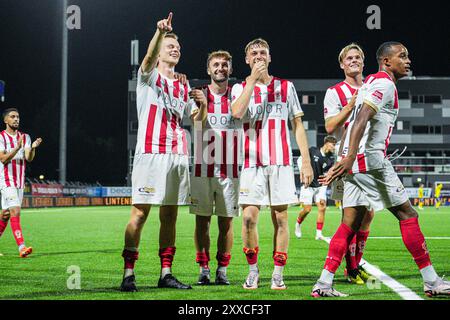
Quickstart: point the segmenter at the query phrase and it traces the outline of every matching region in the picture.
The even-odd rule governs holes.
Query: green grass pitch
[[[328,247],[327,242],[314,240],[316,212],[315,207],[303,224],[303,239],[296,239],[293,230],[299,207],[289,208],[291,238],[287,264],[284,273],[287,291],[274,291],[270,289],[270,279],[273,268],[272,251],[272,226],[269,211],[261,211],[259,226],[260,242],[259,264],[261,277],[259,290],[247,291],[242,288],[248,269],[242,246],[240,217],[234,220],[234,245],[228,274],[231,285],[201,287],[193,285],[193,290],[160,289],[156,287],[160,266],[158,255],[158,239],[159,221],[156,207],[152,209],[143,232],[140,249],[140,257],[136,265],[137,284],[140,291],[136,293],[123,293],[117,290],[121,282],[123,263],[121,255],[125,227],[129,217],[130,207],[91,207],[81,208],[29,209],[22,212],[22,228],[27,245],[32,246],[34,251],[30,258],[20,259],[9,225],[0,241],[0,299],[81,299],[85,300],[106,299],[149,299],[256,300],[297,300],[312,299],[308,294],[321,272]],[[370,263],[426,299],[422,291],[422,281],[416,266],[400,239],[368,239],[364,258]],[[187,207],[180,207],[177,227],[177,250],[172,271],[182,282],[196,284],[199,269],[195,262],[194,231],[194,216],[189,214]],[[395,292],[383,285],[378,289],[348,284],[343,276],[343,265],[335,276],[335,288],[351,295],[345,299],[384,300],[402,299]],[[420,224],[426,237],[450,237],[450,208],[444,207],[438,211],[431,207],[420,212]],[[435,269],[441,275],[450,273],[450,239],[428,239],[427,243]],[[370,237],[400,237],[398,221],[386,210],[375,215]],[[340,213],[332,206],[327,212],[323,235],[332,236],[340,221]],[[69,266],[79,266],[81,273],[81,290],[71,290],[66,287],[70,275],[67,271]],[[217,266],[215,259],[217,232],[217,219],[213,218],[211,226],[211,267],[213,275]]]

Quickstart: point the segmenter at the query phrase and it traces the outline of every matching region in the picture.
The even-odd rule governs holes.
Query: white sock
[[[420,271],[424,282],[433,283],[437,280],[438,276],[434,269],[432,265],[430,265],[426,267],[421,269]]]
[[[171,273],[171,268],[169,267],[164,267],[166,268],[162,268],[161,271],[161,279],[163,279],[167,274],[171,274],[172,272]]]
[[[226,274],[227,268],[228,267],[220,266],[219,266],[217,270],[219,272]]]
[[[333,282],[334,276],[334,274],[325,269],[324,268],[319,279],[319,281],[327,284],[331,286]]]
[[[128,268],[124,270],[124,275],[123,277],[125,278],[129,276],[134,275],[134,269],[132,269]]]
[[[278,275],[282,276],[283,274],[284,266],[274,266],[273,276],[274,275]]]
[[[258,272],[258,265],[256,264],[251,264],[253,265],[249,265],[249,268],[250,272]]]
[[[317,228],[316,233],[316,235],[317,237],[322,236],[322,230],[318,230]]]
[[[24,248],[26,247],[24,242],[23,244],[21,244],[18,248],[19,252]]]

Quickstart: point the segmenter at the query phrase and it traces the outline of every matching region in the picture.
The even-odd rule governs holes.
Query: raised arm
[[[149,44],[147,52],[141,64],[141,68],[142,72],[146,73],[154,69],[156,66],[160,50],[162,41],[164,38],[165,34],[172,31],[172,18],[173,14],[170,11],[168,18],[158,21],[156,31],[152,39]]]
[[[313,170],[312,170],[308,144],[306,132],[303,125],[301,115],[293,119],[291,123],[292,125],[296,141],[301,153],[301,167],[299,162],[300,176],[300,180],[306,188],[310,185],[314,177]]]
[[[259,61],[254,64],[250,75],[246,79],[246,84],[243,90],[241,95],[233,102],[231,106],[232,112],[232,116],[237,119],[241,119],[247,111],[252,94],[256,83],[263,73],[267,71],[267,67],[264,61]]]

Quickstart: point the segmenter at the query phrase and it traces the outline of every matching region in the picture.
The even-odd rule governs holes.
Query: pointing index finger
[[[167,19],[167,23],[170,27],[171,23],[173,14],[174,13],[170,12]]]

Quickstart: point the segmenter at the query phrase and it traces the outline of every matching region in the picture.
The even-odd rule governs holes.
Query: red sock
[[[7,226],[8,222],[8,220],[4,221],[3,219],[0,219],[0,236],[2,235],[4,231]]]
[[[345,255],[346,261],[346,266],[347,270],[353,270],[357,268],[356,257],[356,235],[354,235],[354,236],[350,241],[350,243],[348,247]]]
[[[165,248],[160,248],[159,251],[159,255],[161,263],[161,268],[171,268],[175,253],[176,249],[175,247],[169,247]]]
[[[339,227],[331,240],[330,244],[329,249],[325,263],[324,268],[325,269],[334,274],[340,265],[343,258],[349,246],[349,244],[353,237],[354,237],[355,233],[351,228],[346,225],[342,223]]]
[[[275,266],[284,266],[286,265],[287,257],[287,253],[281,252],[274,252],[273,258]]]
[[[359,266],[366,244],[367,239],[369,234],[369,231],[358,231],[356,234],[356,249],[355,254],[356,266]]]
[[[204,252],[197,252],[196,255],[196,262],[198,263],[200,267],[205,268],[209,268],[208,264],[209,264],[210,259],[209,256],[209,252],[208,252],[202,251]]]
[[[317,222],[316,225],[316,229],[322,231],[324,223],[323,222],[321,223]]]
[[[258,260],[258,257],[259,247],[251,248],[245,248],[245,246],[243,250],[245,254],[248,264],[251,265],[256,264]]]
[[[13,235],[15,239],[18,246],[21,246],[24,242],[20,221],[20,217],[16,216],[17,217],[11,217],[10,219],[11,223],[10,223],[13,233]]]
[[[139,252],[137,251],[132,251],[125,249],[124,249],[122,253],[122,257],[124,258],[124,269],[134,269],[135,265],[135,261],[138,260]]]
[[[419,269],[429,266],[431,263],[425,239],[422,233],[418,221],[418,217],[400,221],[400,228],[402,236],[403,241],[408,250],[413,257]]]
[[[221,267],[226,267],[228,266],[231,259],[231,254],[229,253],[223,253],[217,252],[216,257],[216,258],[218,262],[218,266]]]
[[[297,220],[298,223],[301,224],[303,222],[304,218],[305,217],[298,217]]]

